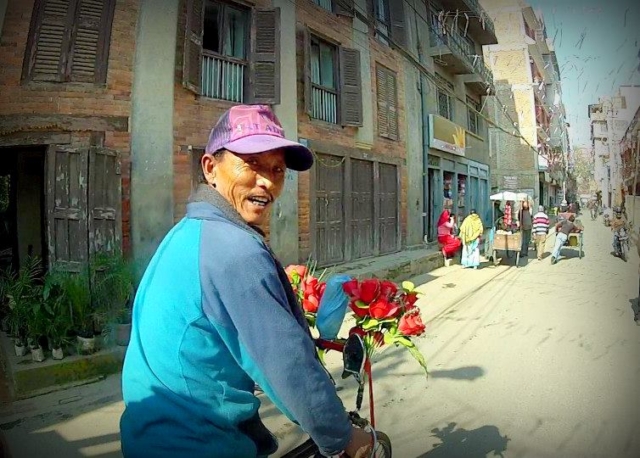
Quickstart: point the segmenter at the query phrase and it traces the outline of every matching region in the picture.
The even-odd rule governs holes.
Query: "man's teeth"
[[[265,198],[253,197],[248,199],[250,200],[249,201],[256,205],[262,206],[266,206],[269,202],[269,199]]]

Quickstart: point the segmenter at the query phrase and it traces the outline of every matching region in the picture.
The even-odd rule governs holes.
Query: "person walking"
[[[460,227],[460,237],[462,240],[463,246],[461,264],[463,267],[467,267],[477,269],[480,263],[479,242],[484,230],[481,219],[475,210],[471,210],[470,214],[464,219]]]
[[[566,242],[570,233],[573,232],[579,232],[583,230],[583,228],[575,223],[575,215],[571,214],[567,220],[564,220],[556,224],[555,231],[556,229],[556,237],[554,249],[552,253],[551,260],[552,265],[556,263],[561,251],[562,247]]]
[[[522,234],[522,238],[521,257],[528,257],[529,243],[530,245],[531,240],[533,223],[532,219],[532,215],[530,207],[528,200],[524,200],[519,211],[518,216],[518,225],[520,229]]]
[[[533,217],[532,231],[534,238],[536,248],[537,260],[541,260],[544,253],[545,246],[550,224],[549,217],[544,211],[544,205],[539,205],[537,213]]]

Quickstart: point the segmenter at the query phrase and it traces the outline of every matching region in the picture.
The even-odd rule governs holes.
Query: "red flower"
[[[399,322],[398,329],[403,335],[408,336],[417,336],[421,335],[425,331],[425,327],[419,314],[417,313],[407,313],[401,317]]]
[[[391,298],[397,293],[398,289],[397,285],[391,281],[385,280],[381,282],[380,287],[380,295],[386,298]]]
[[[297,280],[293,278],[296,273],[298,277],[297,281],[298,281],[305,277],[307,273],[307,269],[306,266],[300,265],[289,265],[285,270],[286,273],[291,283]]]
[[[317,291],[318,282],[317,278],[310,276],[306,278],[305,278],[303,282],[303,285],[305,297],[306,296],[311,294],[315,294]]]
[[[358,307],[358,305],[356,305],[354,300],[353,300],[351,301],[350,301],[349,305],[351,309],[357,317],[362,318],[366,317],[369,313],[369,307],[364,308],[362,307]]]
[[[381,297],[377,300],[370,306],[369,311],[371,317],[376,319],[381,320],[394,317],[400,310],[398,305],[392,302],[390,302],[386,299]]]
[[[361,282],[359,286],[359,299],[363,302],[367,304],[371,304],[378,296],[380,291],[380,281],[376,279],[368,279]]]
[[[417,292],[410,292],[412,293],[407,293],[405,296],[405,303],[408,309],[413,308],[415,303],[418,299]]]
[[[355,278],[344,283],[343,284],[343,290],[348,297],[352,299],[358,299],[359,297],[359,289],[358,282]]]
[[[317,295],[313,294],[312,294],[308,296],[303,300],[303,309],[307,312],[311,313],[315,313],[318,311],[319,303],[319,299]]]

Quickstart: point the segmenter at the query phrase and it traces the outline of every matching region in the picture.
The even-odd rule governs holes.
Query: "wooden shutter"
[[[391,33],[391,37],[394,42],[401,47],[406,48],[406,33],[404,5],[405,0],[388,0],[389,4],[389,9]]]
[[[187,19],[185,31],[183,62],[183,86],[197,94],[201,94],[202,66],[202,52],[203,34],[204,12],[204,0],[187,0]]]
[[[110,38],[115,4],[115,0],[79,0],[77,3],[72,33],[71,48],[66,71],[68,81],[81,82],[106,83]]]
[[[252,17],[251,49],[249,79],[249,103],[274,104],[280,104],[280,64],[279,60],[280,44],[280,8],[266,9],[255,8]]]
[[[362,95],[360,65],[360,51],[355,49],[343,48],[339,48],[340,72],[340,100],[341,124],[347,126],[363,126],[363,120]]]
[[[73,5],[76,1],[66,0],[37,0],[33,9],[30,32],[23,67],[23,80],[46,81],[60,82],[64,79],[65,66],[64,62],[67,57],[67,52],[69,43],[68,32],[68,25],[73,23],[74,15]]]
[[[354,9],[355,5],[354,0],[334,0],[334,10],[337,15],[352,17],[354,16]]]
[[[91,147],[89,156],[88,225],[89,252],[91,256],[96,253],[107,253],[114,254],[121,253],[122,230],[121,225],[121,168],[119,156],[116,152],[102,147]]]
[[[327,155],[319,154],[314,168],[315,176],[315,192],[316,198],[314,203],[315,221],[316,228],[315,233],[315,251],[314,256],[321,266],[343,262],[345,258],[345,245],[346,241],[344,211],[344,182],[345,166],[343,158]]]
[[[397,94],[397,81],[396,74],[390,71],[386,71],[386,82],[387,92],[386,90],[388,113],[388,133],[390,139],[397,140],[398,138],[398,123]]]
[[[389,137],[389,132],[388,122],[389,117],[388,96],[387,97],[388,86],[386,82],[387,73],[384,68],[378,65],[376,69],[376,85],[377,107],[377,114],[378,134],[383,137]]]
[[[67,148],[57,145],[51,145],[47,152],[46,189],[47,213],[46,217],[47,229],[47,240],[50,267],[55,267],[72,272],[80,272],[88,261],[88,235],[87,218],[88,150]]]
[[[375,20],[375,13],[374,4],[373,0],[366,0],[366,10],[367,16],[371,21]]]
[[[304,55],[304,96],[305,111],[311,117],[313,112],[312,91],[311,57],[311,36],[309,31],[306,27],[302,32]]]
[[[390,253],[399,250],[399,237],[398,239],[399,226],[398,211],[400,199],[398,181],[397,166],[389,164],[379,163],[379,201],[380,215],[379,220],[380,254]]]

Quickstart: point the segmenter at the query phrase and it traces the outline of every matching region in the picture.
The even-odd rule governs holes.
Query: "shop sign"
[[[429,147],[461,156],[465,156],[466,136],[466,130],[462,127],[441,116],[431,114],[429,117]]]
[[[518,176],[503,176],[502,179],[502,189],[505,190],[518,190]]]

